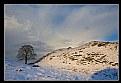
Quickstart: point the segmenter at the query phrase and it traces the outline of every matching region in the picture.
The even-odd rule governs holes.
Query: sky
[[[27,44],[31,44],[35,49],[35,50],[38,54],[50,52],[55,49],[71,47],[76,47],[86,42],[95,40],[102,41],[118,41],[119,20],[119,6],[117,5],[112,4],[108,5],[100,4],[96,5],[92,4],[89,5],[85,4],[80,4],[76,5],[74,4],[66,5],[68,4],[63,5],[53,4],[26,4],[5,4],[4,7],[4,21],[5,41],[5,51],[6,55],[15,54],[17,54],[17,50],[23,45]]]

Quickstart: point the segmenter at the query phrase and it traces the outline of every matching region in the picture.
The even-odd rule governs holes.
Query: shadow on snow
[[[118,69],[114,68],[106,68],[108,69],[104,69],[93,74],[92,74],[90,79],[88,80],[118,80]]]

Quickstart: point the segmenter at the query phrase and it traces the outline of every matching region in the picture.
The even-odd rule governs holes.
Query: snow
[[[118,69],[114,68],[107,68],[109,69],[105,69],[100,71],[93,74],[89,80],[118,80]]]
[[[78,80],[83,78],[79,78],[73,75],[69,74],[69,72],[60,71],[56,71],[51,69],[39,67],[34,67],[31,65],[27,65],[19,63],[16,64],[16,61],[11,61],[5,60],[5,72],[4,70],[5,74],[5,78],[3,78],[7,81],[16,80]]]
[[[118,57],[119,59],[118,49],[113,48],[116,46],[113,44],[109,44],[109,45],[101,47],[95,46],[85,45],[81,47],[74,48],[68,49],[59,49],[52,52],[42,60],[35,64],[31,64],[31,65],[24,64],[24,61],[19,61],[15,58],[7,57],[4,58],[5,62],[4,60],[4,80],[9,81],[13,80],[16,81],[23,81],[21,80],[30,81],[28,80],[37,81],[47,81],[45,80],[54,81],[81,81],[100,80],[118,80],[118,73],[119,75],[118,67]],[[90,63],[88,64],[77,64],[77,61],[83,61],[84,57],[93,56],[94,59],[96,60],[101,57],[105,55],[104,60],[106,60],[107,61],[106,63],[98,62],[98,64],[96,64],[96,61],[92,63],[87,60],[86,63]],[[72,56],[78,60],[75,60],[68,59]],[[81,53],[81,56],[75,56],[74,54],[76,51],[76,55],[80,55]],[[97,54],[99,55],[93,55],[95,52],[95,54],[99,53]],[[81,51],[78,49],[81,49],[82,52],[78,52]],[[36,67],[38,66],[36,65],[41,66],[40,67]],[[93,54],[92,55],[87,55],[89,54]],[[28,63],[30,62],[32,61],[28,61]],[[117,65],[113,65],[116,63]],[[37,66],[33,66],[35,67],[32,66],[35,65]],[[103,59],[101,59],[102,60],[103,62]],[[93,45],[93,42],[92,43]]]
[[[80,72],[80,71],[84,73],[92,74],[96,72],[107,68],[112,67],[118,68],[118,49],[115,49],[115,46],[119,47],[117,46],[119,45],[116,45],[110,42],[108,45],[102,46],[101,47],[97,45],[92,46],[93,42],[90,42],[89,44],[78,47],[69,49],[63,49],[55,50],[48,54],[43,59],[37,63],[35,64],[40,66],[43,67],[47,67],[55,69],[61,69],[69,71],[76,71]],[[101,44],[101,42],[96,42],[99,43]]]
[[[65,71],[59,70],[55,70],[43,67],[33,67],[32,65],[28,65],[20,63],[15,61],[11,61],[7,59],[5,59],[5,71],[4,71],[5,73],[4,80],[9,81],[23,81],[21,80],[30,81],[28,80],[37,81],[45,81],[47,80],[52,81],[50,80],[55,81],[62,81],[60,80],[64,81],[62,80],[69,81],[79,81],[86,80],[84,81],[89,80],[118,80],[118,70],[114,68],[110,69],[107,69],[103,70],[91,75],[87,75],[89,76],[85,78],[85,76],[81,72],[77,74],[78,73],[72,73]]]

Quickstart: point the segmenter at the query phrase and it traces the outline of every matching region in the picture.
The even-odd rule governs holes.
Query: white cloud
[[[55,49],[64,47],[73,46],[73,47],[79,45],[81,42],[93,40],[100,40],[107,35],[109,35],[113,33],[117,28],[118,20],[118,9],[116,5],[114,6],[110,5],[90,6],[81,6],[77,8],[75,7],[59,5],[39,5],[35,7],[36,6],[24,5],[19,6],[15,5],[6,5],[5,10],[5,19],[4,17],[5,23],[5,35],[7,42],[6,40],[6,45],[10,46],[11,45],[22,43],[28,41],[26,42],[33,41],[40,41],[46,43],[48,47],[49,46],[53,47]],[[56,22],[52,20],[56,19],[60,24],[56,24]],[[58,16],[63,17],[63,20],[58,18]]]
[[[118,24],[117,17],[118,19],[117,12],[118,14],[117,10],[113,11],[115,10],[110,9],[110,11],[104,10],[104,8],[108,7],[106,6],[96,6],[98,7],[92,6],[88,6],[81,8],[77,10],[75,10],[69,15],[68,16],[63,24],[63,26],[61,26],[62,37],[69,39],[72,39],[73,40],[71,45],[73,45],[73,46],[81,42],[82,41],[97,40],[101,39],[107,35],[110,34],[112,34],[114,30],[118,28],[116,27],[114,27]],[[103,11],[98,13],[96,12],[99,11],[99,9],[101,9],[102,7]]]

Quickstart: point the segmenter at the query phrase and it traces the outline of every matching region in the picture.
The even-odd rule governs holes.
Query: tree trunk
[[[25,64],[27,64],[27,54],[26,52],[25,59]]]

